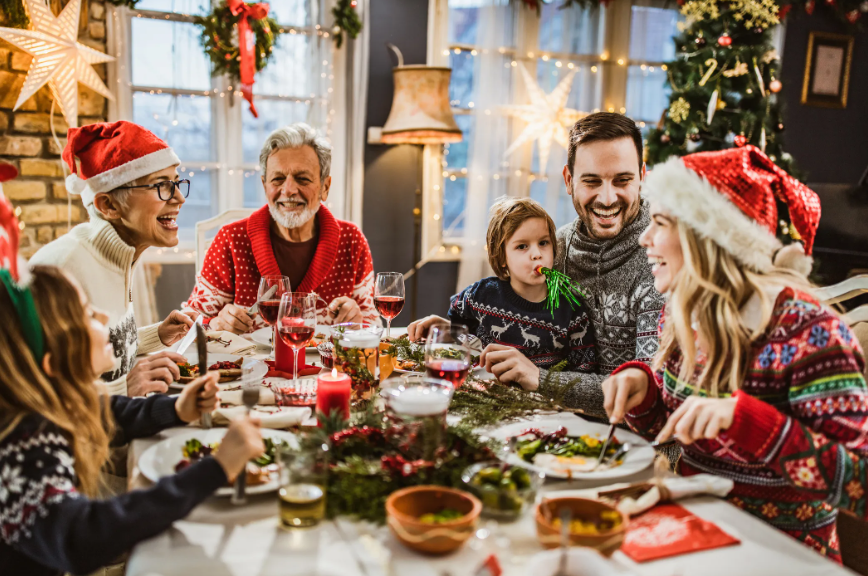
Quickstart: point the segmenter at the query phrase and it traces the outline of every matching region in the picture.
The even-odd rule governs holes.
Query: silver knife
[[[201,323],[195,324],[198,355],[199,375],[203,376],[207,374],[208,370],[207,336]],[[212,416],[210,412],[201,414],[200,422],[203,428],[212,428]]]
[[[600,456],[597,462],[592,470],[596,470],[603,462],[606,456],[606,451],[613,437],[615,430],[615,425],[611,423],[605,442],[604,442]]]
[[[247,314],[251,316],[257,312],[258,312],[259,304],[261,301],[265,301],[269,299],[276,291],[278,287],[277,285],[273,285],[263,294],[262,298],[258,300],[252,306],[247,309]]]
[[[177,349],[177,353],[181,355],[185,352],[196,338],[196,330],[191,326],[187,333],[183,338],[180,343]],[[202,316],[201,315],[197,318],[196,323],[201,324],[202,320]]]

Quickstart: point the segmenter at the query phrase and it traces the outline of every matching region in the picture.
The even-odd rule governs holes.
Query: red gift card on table
[[[677,504],[666,504],[655,507],[641,515],[631,519],[621,551],[636,562],[644,562],[704,550],[712,549],[737,544],[741,541],[724,532],[714,524],[698,517]]]

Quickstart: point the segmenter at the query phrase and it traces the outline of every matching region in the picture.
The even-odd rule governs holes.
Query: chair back
[[[255,209],[245,208],[227,210],[209,219],[197,222],[195,226],[196,246],[196,277],[198,278],[202,268],[207,251],[215,236],[217,231],[224,225],[240,220],[249,216],[254,212]]]

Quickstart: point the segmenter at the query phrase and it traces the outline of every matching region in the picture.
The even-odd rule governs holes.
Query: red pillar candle
[[[280,337],[278,333],[277,325],[275,325],[272,340],[275,357],[275,369],[292,375],[294,358],[293,351]],[[305,363],[305,358],[306,348],[299,348],[299,371]]]
[[[317,379],[317,390],[316,411],[318,415],[321,411],[324,415],[328,415],[335,409],[340,409],[343,413],[344,420],[348,420],[350,415],[350,401],[352,390],[350,377],[346,374],[337,372],[334,368],[330,373],[321,373]]]

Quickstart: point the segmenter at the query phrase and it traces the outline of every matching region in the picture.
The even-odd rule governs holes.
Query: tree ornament
[[[760,35],[764,33],[765,29],[760,27],[758,27],[753,30],[754,34]]]
[[[582,305],[574,293],[574,291],[583,297],[587,298],[586,294],[582,291],[580,286],[564,273],[540,265],[534,268],[534,272],[538,275],[545,276],[547,289],[546,306],[554,318],[554,313],[559,306],[561,296],[565,297],[573,309]]]
[[[747,63],[737,61],[734,67],[723,72],[723,75],[727,77],[735,77],[747,74],[748,70]]]
[[[836,0],[826,0],[826,4],[834,7],[836,4]]]
[[[746,145],[747,141],[746,137],[742,134],[738,135],[736,135],[734,139],[734,144],[738,147],[742,147]]]
[[[769,90],[773,93],[778,93],[780,92],[782,88],[782,84],[779,80],[775,79],[773,79],[769,84]]]
[[[697,132],[692,132],[688,137],[691,142],[699,142],[702,138],[701,134]]]
[[[808,15],[812,15],[815,9],[815,0],[809,0],[805,5],[805,10]]]
[[[717,104],[717,108],[718,110],[722,110],[726,108],[726,103],[723,99],[719,99]]]
[[[672,103],[669,109],[669,117],[675,122],[680,124],[687,119],[690,111],[690,106],[688,102],[682,98],[677,98],[679,99]]]
[[[669,134],[665,133],[660,136],[660,140],[662,144],[667,144],[670,142],[671,138]]]
[[[793,6],[790,4],[781,7],[778,13],[778,17],[782,22],[786,16],[789,12]]]
[[[362,28],[362,23],[355,8],[358,3],[354,0],[339,0],[336,5],[331,11],[335,19],[335,29],[333,32],[337,48],[341,48],[343,41],[343,31],[351,38],[355,40]]]
[[[785,125],[781,122],[779,122],[775,127],[777,132],[783,132],[785,129]]]
[[[846,13],[846,18],[851,24],[855,24],[859,19],[861,16],[860,11],[855,9],[850,11]]]
[[[759,143],[759,147],[762,152],[765,153],[767,143],[765,126],[761,130]]]
[[[868,0],[864,1],[860,4],[860,11],[864,13],[868,13]]]
[[[13,110],[17,109],[47,83],[69,127],[78,127],[78,83],[81,83],[110,100],[114,100],[114,96],[101,80],[92,66],[96,64],[114,61],[114,57],[88,47],[77,41],[82,0],[71,0],[56,18],[48,5],[40,0],[24,0],[30,20],[31,31],[12,28],[0,28],[0,37],[34,57]]]
[[[719,92],[716,88],[712,94],[709,101],[707,108],[707,119],[706,124],[710,126],[712,122],[713,118],[715,114],[718,109],[719,96]]]
[[[705,47],[707,43],[706,39],[702,36],[701,35],[697,37],[696,37],[694,41],[697,47],[701,48]]]
[[[709,67],[699,82],[699,86],[704,86],[710,78],[716,68],[718,64],[716,58],[710,58],[705,61],[705,65]]]
[[[732,43],[732,39],[729,35],[728,33],[724,32],[718,39],[718,44],[723,47],[729,47]]]

